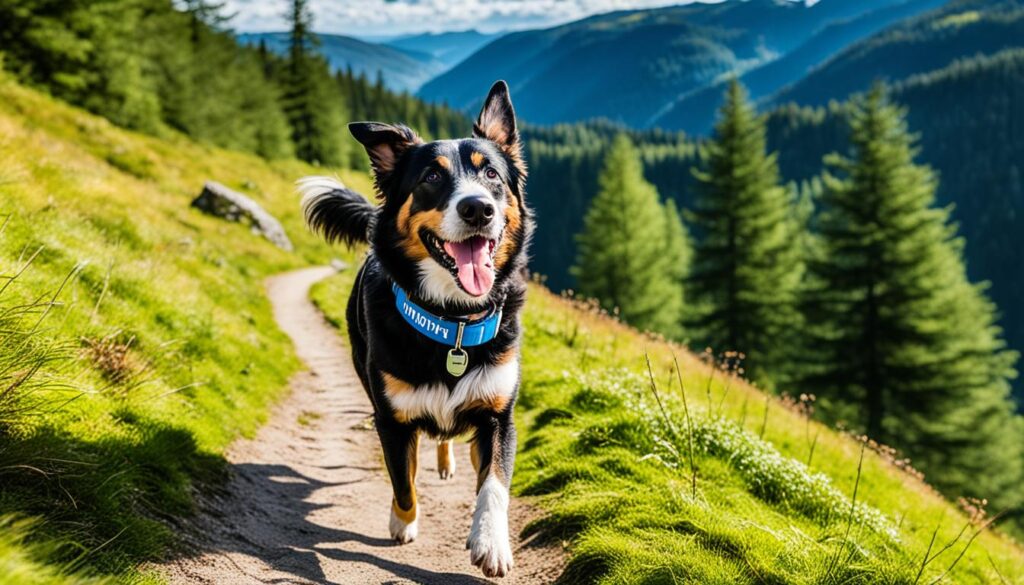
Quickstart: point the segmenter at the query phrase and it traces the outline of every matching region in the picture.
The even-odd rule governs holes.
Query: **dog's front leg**
[[[393,497],[389,524],[391,536],[402,545],[416,539],[418,528],[418,516],[415,486],[418,458],[418,431],[414,426],[398,422],[387,414],[382,415],[378,414],[375,418],[375,424],[381,443],[386,464],[393,488]]]
[[[479,426],[471,448],[472,462],[477,471],[477,497],[470,536],[467,543],[472,563],[480,568],[487,577],[503,577],[512,569],[513,562],[509,536],[508,514],[510,497],[509,491],[516,450],[516,435],[510,407],[506,412],[486,418]]]

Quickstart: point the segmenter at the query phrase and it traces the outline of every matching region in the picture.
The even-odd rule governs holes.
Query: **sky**
[[[493,32],[553,26],[595,14],[624,9],[645,8],[688,3],[694,0],[309,0],[315,18],[314,29],[318,32],[364,37],[393,36],[425,32],[438,32],[477,29],[483,32]],[[289,2],[285,0],[226,0],[226,12],[236,14],[230,26],[240,32],[278,31],[286,28],[284,16]]]

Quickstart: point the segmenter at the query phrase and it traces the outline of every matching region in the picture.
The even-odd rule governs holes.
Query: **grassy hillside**
[[[521,496],[536,496],[547,514],[528,529],[568,544],[571,557],[564,583],[935,583],[1014,583],[1024,579],[1024,551],[1006,537],[985,529],[980,515],[971,520],[912,474],[883,447],[863,443],[810,421],[804,415],[814,402],[772,399],[720,368],[713,368],[686,350],[639,334],[584,306],[533,287],[525,316],[524,381],[517,407],[520,449],[513,489]],[[313,298],[334,322],[344,327],[343,309],[355,271],[348,271],[315,287]],[[649,353],[658,394],[652,393],[644,352]],[[673,356],[677,354],[682,375],[677,379]]]
[[[176,136],[164,140],[133,134],[0,77],[0,242],[0,574],[5,582],[86,583],[68,572],[117,575],[121,582],[149,580],[134,569],[142,561],[158,558],[174,542],[175,518],[190,512],[196,482],[220,477],[223,449],[234,439],[255,431],[299,364],[285,336],[276,329],[261,283],[265,276],[302,265],[326,262],[336,254],[320,244],[301,226],[293,179],[314,170],[295,162],[268,163],[256,157],[201,146]],[[281,219],[298,252],[287,254],[250,232],[248,227],[207,217],[188,205],[209,178],[248,194]],[[370,187],[361,173],[341,176],[363,190]]]

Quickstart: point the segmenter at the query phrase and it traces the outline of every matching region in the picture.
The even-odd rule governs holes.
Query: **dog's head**
[[[473,312],[487,306],[503,289],[503,283],[524,265],[524,249],[530,227],[530,215],[524,201],[525,170],[514,112],[506,84],[501,80],[492,87],[475,124],[472,138],[425,143],[407,127],[372,122],[350,124],[351,133],[364,145],[369,155],[379,195],[384,201],[371,235],[371,243],[383,266],[402,288],[424,301],[451,311]]]

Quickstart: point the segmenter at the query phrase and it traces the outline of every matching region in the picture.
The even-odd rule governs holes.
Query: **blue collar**
[[[405,321],[415,330],[436,342],[453,347],[470,347],[484,344],[494,339],[498,332],[502,315],[501,306],[492,307],[486,315],[480,319],[471,321],[464,319],[440,317],[432,314],[410,300],[404,290],[393,284],[396,308]],[[461,341],[458,337],[461,328]]]

